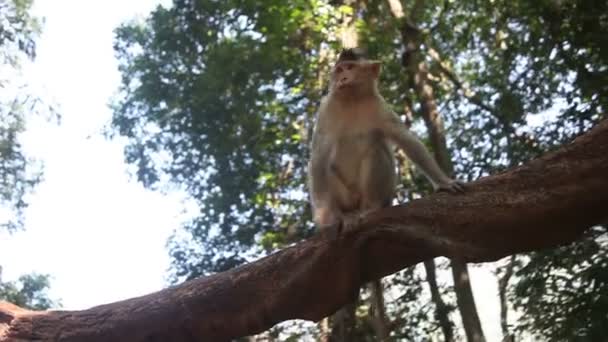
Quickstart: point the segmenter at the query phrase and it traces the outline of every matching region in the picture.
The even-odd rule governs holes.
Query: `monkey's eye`
[[[336,67],[335,71],[336,73],[340,73],[343,72],[343,71],[342,67],[338,66],[339,67]]]

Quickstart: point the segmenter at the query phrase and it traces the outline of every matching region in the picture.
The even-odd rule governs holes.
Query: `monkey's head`
[[[377,61],[373,61],[363,59],[359,60],[350,60],[338,61],[332,70],[330,81],[330,93],[337,95],[349,95],[362,96],[375,94],[377,90],[377,83],[381,69],[381,63]]]
[[[378,78],[380,73],[380,62],[376,61],[368,60],[365,50],[356,47],[352,48],[343,49],[340,53],[337,61],[331,72],[330,83],[330,92],[336,95],[354,95],[358,96],[370,94],[376,91]]]

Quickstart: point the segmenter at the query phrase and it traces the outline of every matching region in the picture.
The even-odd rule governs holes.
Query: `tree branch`
[[[205,341],[227,341],[232,338],[261,332],[282,321],[297,318],[316,321],[332,313],[353,299],[361,284],[437,256],[465,259],[470,262],[488,262],[512,254],[556,246],[572,241],[590,227],[608,219],[608,120],[604,120],[588,133],[556,151],[522,166],[470,183],[464,196],[439,193],[404,205],[387,208],[368,215],[359,228],[345,232],[335,241],[327,241],[321,234],[252,263],[218,274],[193,280],[152,294],[79,311],[59,311],[37,312],[23,310],[7,303],[0,303],[0,341],[40,340],[51,341]]]
[[[437,48],[433,48],[429,42],[427,51],[429,55],[436,63],[439,68],[440,72],[446,76],[451,81],[455,88],[456,92],[460,91],[463,96],[472,104],[486,111],[496,119],[504,131],[508,133],[506,137],[511,142],[511,135],[523,145],[532,150],[536,150],[534,146],[527,136],[518,134],[512,124],[505,119],[504,116],[499,113],[496,108],[484,102],[484,101],[478,93],[474,92],[466,81],[464,82],[459,79],[455,72],[441,56]]]
[[[461,82],[452,69],[441,57],[437,49],[429,46],[428,51],[429,56],[436,62],[439,69],[445,76],[449,78],[452,83],[453,83],[457,90],[461,90],[463,95],[468,101],[481,108],[491,113],[496,117],[495,109],[484,103],[477,93],[474,92],[466,82],[465,83]]]

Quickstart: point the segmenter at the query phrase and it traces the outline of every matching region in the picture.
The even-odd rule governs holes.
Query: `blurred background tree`
[[[43,113],[51,118],[58,117],[53,107],[45,106],[39,100],[27,93],[26,85],[19,82],[19,74],[22,63],[27,59],[34,60],[36,48],[35,40],[41,32],[41,19],[30,15],[32,0],[7,0],[0,2],[0,230],[11,233],[23,227],[23,214],[27,204],[27,196],[42,179],[42,165],[25,154],[19,139],[21,133],[25,130],[27,117]],[[15,282],[3,282],[0,265],[0,298],[21,306],[36,309],[46,309],[60,304],[48,298],[46,291],[50,285],[49,275],[31,274],[22,276]]]
[[[186,190],[198,204],[197,215],[174,234],[169,243],[174,283],[225,270],[255,259],[313,234],[305,182],[308,145],[316,107],[326,90],[328,70],[342,47],[354,44],[365,47],[371,56],[384,62],[380,90],[413,131],[424,137],[445,169],[468,181],[520,164],[565,143],[605,117],[608,88],[608,4],[598,0],[488,1],[456,1],[343,0],[247,1],[175,0],[171,7],[157,7],[146,20],[126,23],[116,30],[115,48],[123,78],[120,96],[115,100],[112,133],[129,138],[124,158],[135,167],[138,179],[149,188],[177,187]],[[559,249],[508,258],[495,264],[501,305],[501,325],[505,337],[533,336],[552,341],[593,340],[608,333],[605,322],[608,312],[604,286],[608,276],[605,229],[599,226],[581,241]],[[387,314],[394,338],[404,340],[485,341],[468,281],[466,265],[440,259],[404,270],[385,279]],[[400,155],[399,171],[402,179],[397,201],[404,202],[429,194],[429,183]],[[259,338],[285,340],[327,334],[323,327],[297,321],[279,325]],[[367,303],[361,300],[356,314],[356,341],[375,341]]]
[[[20,307],[35,310],[45,310],[51,308],[56,308],[61,306],[60,302],[50,299],[47,291],[50,287],[50,276],[41,274],[30,274],[20,276],[17,281],[2,282],[2,269],[0,266],[0,300],[8,301]]]
[[[18,139],[20,133],[24,131],[26,117],[35,104],[34,100],[20,90],[23,86],[13,77],[19,73],[23,59],[35,59],[35,39],[40,32],[40,21],[29,14],[31,1],[14,1],[0,2],[0,55],[2,75],[0,79],[0,87],[2,91],[0,98],[0,180],[3,184],[0,188],[0,204],[2,209],[11,213],[2,215],[2,228],[12,231],[22,227],[23,211],[26,207],[25,196],[40,180],[40,174],[38,166],[35,161],[29,160],[23,151]]]

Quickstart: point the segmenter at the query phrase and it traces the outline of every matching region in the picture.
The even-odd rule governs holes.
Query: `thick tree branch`
[[[557,246],[575,239],[588,228],[608,219],[608,121],[604,120],[588,133],[557,151],[517,168],[470,183],[466,195],[436,194],[404,205],[384,209],[368,215],[359,229],[345,232],[334,242],[326,240],[320,235],[257,261],[226,272],[198,279],[148,295],[79,311],[34,312],[23,310],[6,303],[0,304],[0,341],[40,340],[49,341],[226,341],[231,338],[261,332],[282,321],[297,318],[318,321],[349,302],[363,283],[395,272],[405,267],[438,256],[464,259],[471,262],[493,261],[506,255]]]

